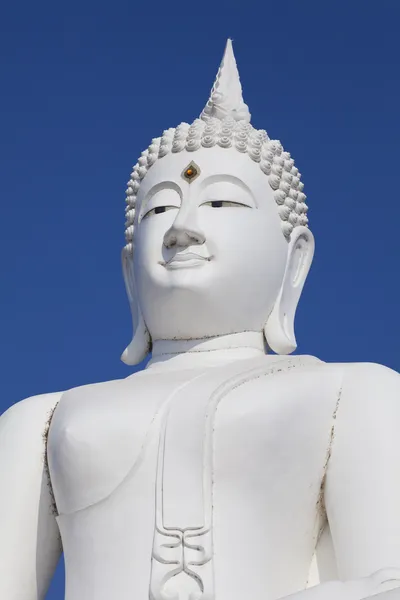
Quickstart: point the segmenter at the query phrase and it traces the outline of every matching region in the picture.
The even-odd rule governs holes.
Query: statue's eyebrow
[[[158,192],[165,189],[171,189],[177,192],[181,199],[182,198],[183,192],[179,184],[174,181],[165,180],[157,183],[150,188],[146,193],[142,200],[144,202],[149,200]]]
[[[230,174],[221,174],[217,174],[211,175],[202,180],[201,186],[202,188],[207,187],[213,183],[222,183],[226,182],[231,183],[240,187],[250,194],[252,195],[251,189],[239,178],[234,175]]]
[[[143,212],[146,206],[155,194],[161,191],[166,190],[171,190],[177,193],[182,203],[182,198],[183,194],[182,190],[176,182],[172,181],[163,181],[156,184],[150,188],[142,199],[140,204],[140,208],[139,219]]]
[[[216,175],[212,175],[206,178],[202,181],[200,185],[200,190],[203,194],[205,190],[215,184],[224,183],[228,183],[235,186],[239,188],[247,194],[250,198],[256,207],[258,207],[258,204],[254,195],[250,188],[245,184],[242,180],[235,176],[230,174],[220,174]]]

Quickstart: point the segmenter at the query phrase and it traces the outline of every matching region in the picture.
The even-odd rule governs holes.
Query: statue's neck
[[[145,369],[180,369],[222,365],[233,361],[257,358],[265,354],[264,338],[262,332],[243,332],[204,339],[182,340],[157,340],[153,342],[152,357]]]

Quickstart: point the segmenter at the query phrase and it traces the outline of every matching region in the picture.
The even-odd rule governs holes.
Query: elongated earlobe
[[[151,338],[143,318],[137,299],[133,268],[133,256],[124,248],[122,252],[122,267],[126,290],[131,310],[133,330],[133,336],[130,343],[121,355],[121,360],[128,365],[136,365],[146,358],[151,349]]]
[[[314,251],[314,237],[309,229],[299,225],[293,230],[289,244],[287,262],[282,285],[273,309],[264,328],[264,332],[267,344],[276,354],[291,354],[297,346],[294,330],[294,323],[296,311],[303,287],[312,262]]]

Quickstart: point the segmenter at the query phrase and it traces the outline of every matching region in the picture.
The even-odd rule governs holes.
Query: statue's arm
[[[46,428],[53,409],[62,394],[48,394],[29,398],[11,407],[0,418],[0,600],[43,600],[61,552],[61,546],[45,464],[45,446]]]
[[[329,581],[289,596],[286,600],[363,600],[368,598],[379,600],[400,600],[400,375],[385,367],[374,364],[345,365],[344,376],[331,436],[331,446],[325,485],[324,501],[331,532],[340,581]]]
[[[341,393],[332,435],[332,444],[325,485],[325,504],[330,527],[339,575],[343,580],[361,578],[381,569],[394,568],[400,569],[400,374],[380,365],[360,363],[346,366]]]

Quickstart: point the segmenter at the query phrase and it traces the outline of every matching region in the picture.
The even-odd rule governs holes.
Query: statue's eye
[[[209,201],[204,203],[203,206],[209,206],[213,208],[234,207],[244,207],[248,208],[248,206],[244,204],[238,202],[228,201],[215,200],[213,201]]]
[[[150,216],[166,212],[166,211],[177,208],[178,207],[172,206],[159,206],[149,210],[146,214],[145,212],[144,216],[141,218],[144,219]]]

